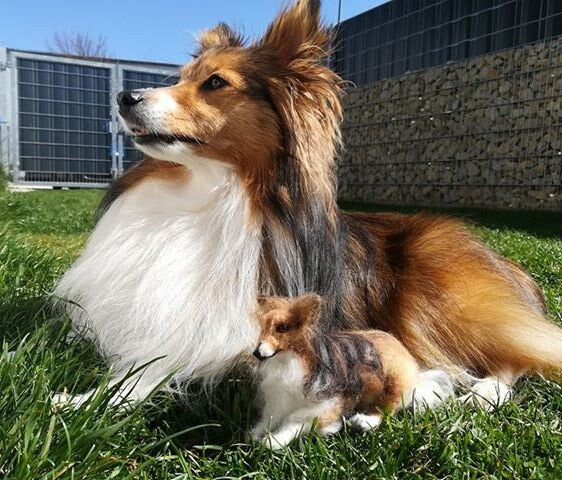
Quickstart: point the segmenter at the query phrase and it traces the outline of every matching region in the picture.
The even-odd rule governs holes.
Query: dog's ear
[[[280,301],[279,297],[263,296],[259,295],[257,299],[259,313],[260,312],[264,314],[280,306]]]
[[[267,29],[259,45],[273,51],[277,58],[285,65],[296,59],[305,57],[309,58],[314,57],[320,60],[326,55],[326,51],[329,45],[330,35],[327,28],[322,25],[320,18],[320,0],[298,0],[291,6],[282,10]]]
[[[329,53],[331,29],[325,28],[320,19],[320,2],[316,0],[299,0],[291,6],[281,11],[256,46],[264,63],[268,65],[266,80],[269,96],[280,119],[280,125],[284,141],[284,162],[290,162],[303,178],[301,184],[303,188],[299,191],[309,195],[309,189],[328,198],[333,196],[334,184],[333,161],[341,142],[340,125],[342,119],[341,92],[341,78],[323,61]]]
[[[264,307],[270,298],[270,297],[265,296],[261,295],[257,297],[257,302],[259,306],[260,307]]]
[[[316,322],[320,315],[322,305],[323,301],[322,297],[315,293],[308,293],[296,298],[293,304],[292,309],[293,314],[299,317],[300,321],[306,324],[312,325]]]
[[[241,34],[233,29],[228,25],[222,22],[213,28],[203,31],[198,37],[199,48],[194,56],[198,56],[205,51],[214,48],[238,47],[242,47],[245,42]]]

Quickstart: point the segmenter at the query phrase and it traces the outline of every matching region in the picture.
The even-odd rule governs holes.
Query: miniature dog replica
[[[401,406],[408,404],[418,377],[418,365],[402,343],[390,334],[377,330],[351,331],[324,333],[316,331],[317,321],[321,313],[321,298],[315,294],[307,294],[294,298],[270,297],[260,300],[259,318],[262,332],[253,355],[262,362],[259,368],[259,393],[264,403],[262,417],[252,432],[252,436],[274,449],[283,447],[297,437],[309,432],[316,419],[319,434],[328,435],[340,431],[343,417],[350,417],[351,424],[364,431],[377,427],[380,423],[384,412],[393,413]]]
[[[562,330],[548,320],[544,299],[536,282],[521,267],[490,250],[459,221],[434,216],[387,213],[360,214],[341,211],[337,204],[336,158],[341,147],[342,79],[327,66],[332,32],[320,19],[320,1],[302,0],[283,8],[260,39],[249,41],[223,23],[201,34],[193,60],[183,67],[176,86],[121,92],[116,99],[124,128],[145,158],[116,181],[105,197],[96,226],[81,256],[58,282],[55,293],[64,304],[75,331],[93,340],[112,372],[113,403],[141,401],[157,388],[177,387],[196,378],[210,385],[240,362],[249,360],[259,334],[255,318],[256,299],[261,295],[293,297],[316,291],[326,302],[316,330],[326,332],[380,329],[398,337],[424,369],[445,369],[454,379],[465,371],[482,378],[473,386],[468,400],[496,406],[508,398],[512,383],[522,374],[562,368]],[[440,398],[448,396],[432,376],[421,372],[414,396],[438,393]],[[54,402],[85,403],[93,392],[54,396]]]

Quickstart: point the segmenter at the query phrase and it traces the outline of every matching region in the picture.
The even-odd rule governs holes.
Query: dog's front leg
[[[250,433],[250,437],[254,440],[260,440],[264,436],[266,432],[270,431],[275,425],[272,416],[267,415],[263,415],[261,419],[258,422],[252,429]]]
[[[161,381],[155,380],[154,377],[145,378],[141,375],[135,375],[124,380],[115,379],[110,381],[104,388],[93,389],[83,394],[74,394],[65,392],[53,394],[51,400],[53,407],[57,409],[65,407],[79,408],[91,401],[99,395],[101,397],[109,394],[108,405],[123,408],[142,402],[161,385]]]
[[[312,402],[307,406],[300,408],[287,416],[284,421],[283,425],[272,433],[268,433],[261,442],[275,450],[279,449],[287,445],[293,440],[310,432],[316,420],[318,421],[318,432],[325,436],[333,434],[340,430],[342,425],[342,403],[340,398],[332,398],[319,403]]]
[[[269,433],[262,439],[262,443],[274,450],[278,450],[289,444],[293,440],[298,437],[309,432],[312,426],[311,420],[306,422],[290,422],[283,425],[277,430]]]
[[[287,412],[277,404],[277,398],[272,398],[271,396],[265,395],[265,400],[260,419],[250,432],[251,439],[258,441],[267,433],[277,428],[282,418]]]

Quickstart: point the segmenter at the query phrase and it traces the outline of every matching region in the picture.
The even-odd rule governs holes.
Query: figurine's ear
[[[315,293],[309,293],[301,296],[296,299],[292,309],[295,315],[297,315],[303,323],[312,324],[316,322],[320,315],[321,308],[323,301],[322,297]]]
[[[278,307],[280,303],[279,297],[265,296],[258,296],[257,301],[259,309],[262,313],[266,313]]]

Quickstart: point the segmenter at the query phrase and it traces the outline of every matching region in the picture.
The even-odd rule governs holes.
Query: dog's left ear
[[[313,324],[319,317],[323,301],[321,296],[315,293],[307,293],[297,298],[294,303],[292,309],[293,313],[299,317],[302,322],[309,324]]]
[[[198,56],[205,51],[214,48],[241,47],[245,44],[244,40],[241,34],[233,29],[228,25],[222,22],[213,28],[203,31],[198,38],[199,48],[194,56]]]
[[[260,307],[265,307],[268,301],[271,297],[261,295],[257,297],[257,302],[259,306]]]
[[[341,104],[342,85],[340,77],[323,62],[329,53],[331,31],[320,21],[320,0],[298,0],[290,7],[282,10],[255,47],[261,54],[262,61],[268,65],[266,80],[269,96],[279,117],[284,143],[283,147],[284,162],[293,162],[298,174],[303,177],[299,194],[325,195],[327,199],[333,197],[334,187],[333,161],[341,142],[340,125],[343,110]]]
[[[291,7],[283,9],[269,26],[259,45],[273,51],[277,57],[285,66],[300,58],[316,58],[320,61],[324,57],[329,46],[330,36],[328,29],[323,26],[320,19],[320,0],[298,0]]]

